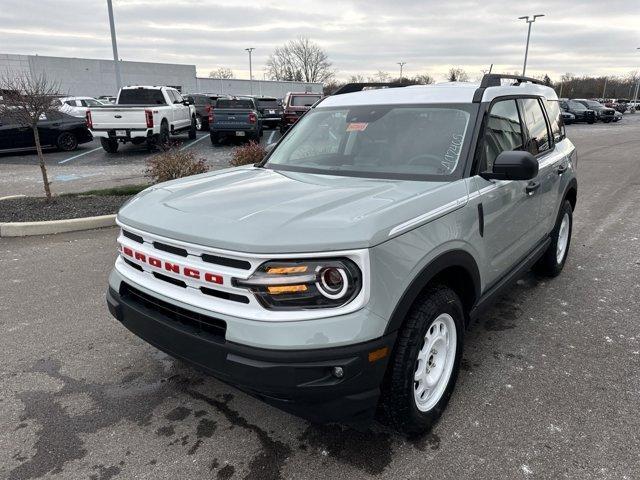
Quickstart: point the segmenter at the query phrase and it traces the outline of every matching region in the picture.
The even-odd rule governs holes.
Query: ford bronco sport
[[[575,148],[565,135],[556,93],[532,78],[491,74],[479,84],[457,83],[363,90],[365,84],[351,84],[315,105],[280,141],[260,164],[218,171],[152,186],[128,202],[119,212],[119,255],[109,281],[107,300],[111,313],[127,328],[156,347],[274,405],[316,421],[352,421],[372,418],[374,414],[407,435],[426,431],[441,414],[451,396],[460,367],[466,326],[485,311],[490,302],[530,267],[550,276],[559,275],[567,259],[577,192]]]

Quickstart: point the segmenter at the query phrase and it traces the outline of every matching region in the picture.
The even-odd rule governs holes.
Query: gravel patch
[[[0,223],[13,222],[45,221],[78,218],[113,214],[117,212],[121,206],[131,196],[121,195],[101,196],[62,196],[54,197],[51,203],[47,203],[43,197],[26,197],[0,201]]]

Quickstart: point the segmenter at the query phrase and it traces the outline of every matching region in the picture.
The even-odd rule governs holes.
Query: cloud
[[[568,71],[576,74],[621,75],[640,68],[640,53],[634,48],[640,45],[640,2],[609,0],[530,1],[526,3],[501,0],[470,1],[366,0],[291,0],[242,2],[213,0],[114,0],[120,58],[128,60],[195,64],[200,75],[220,66],[230,67],[238,77],[248,76],[248,59],[244,48],[252,46],[255,76],[260,77],[265,62],[275,47],[302,34],[324,46],[341,79],[356,73],[368,75],[380,70],[396,73],[398,61],[405,61],[405,75],[425,73],[441,78],[450,66],[462,66],[474,77],[493,63],[495,71],[519,71],[522,67],[527,25],[516,17],[538,13],[546,14],[533,25],[528,70],[532,74],[548,74],[555,78]],[[111,45],[105,0],[62,0],[55,2],[36,0],[4,0],[0,14],[0,53],[15,53],[98,58],[111,58]]]

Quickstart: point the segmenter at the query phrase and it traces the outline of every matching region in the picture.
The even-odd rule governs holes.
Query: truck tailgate
[[[213,127],[223,129],[221,128],[231,129],[240,127],[241,128],[253,127],[255,123],[251,123],[249,119],[249,114],[254,112],[252,110],[244,109],[214,109],[214,122]]]
[[[90,109],[93,126],[93,130],[116,129],[145,129],[147,126],[145,114],[145,108],[141,107],[99,107]]]

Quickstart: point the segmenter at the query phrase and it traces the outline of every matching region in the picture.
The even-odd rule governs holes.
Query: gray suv
[[[559,275],[567,258],[577,194],[575,146],[565,137],[556,92],[531,78],[493,74],[485,76],[480,84],[443,84],[374,89],[368,84],[351,84],[317,104],[297,122],[260,164],[212,172],[150,187],[125,205],[118,214],[120,254],[109,280],[107,303],[112,314],[127,328],[156,347],[282,409],[316,421],[352,422],[377,417],[408,435],[427,431],[442,413],[452,393],[460,367],[466,327],[511,283],[531,267],[548,276]]]

